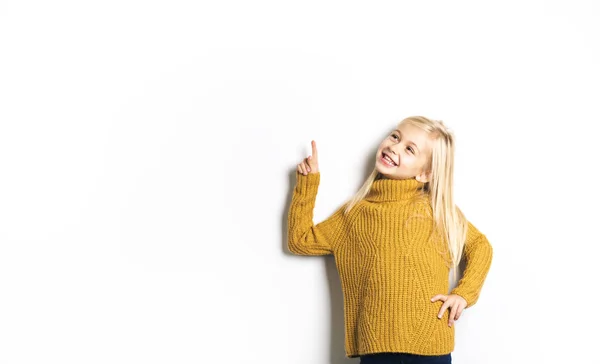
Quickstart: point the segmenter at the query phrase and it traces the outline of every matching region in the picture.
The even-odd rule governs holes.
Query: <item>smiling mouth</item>
[[[381,154],[381,160],[386,164],[390,166],[397,166],[397,164],[383,152]]]

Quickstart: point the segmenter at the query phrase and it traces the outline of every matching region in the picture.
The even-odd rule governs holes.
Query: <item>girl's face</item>
[[[423,169],[431,155],[431,142],[426,132],[419,128],[409,124],[402,124],[388,135],[378,147],[376,158],[376,169],[387,178],[392,179],[402,179],[415,178],[423,183],[428,181],[427,175]],[[386,154],[393,162],[387,161]]]

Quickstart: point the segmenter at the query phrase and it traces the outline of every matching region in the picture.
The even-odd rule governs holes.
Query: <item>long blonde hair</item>
[[[442,121],[434,120],[421,116],[412,116],[402,120],[398,125],[408,124],[420,128],[426,132],[431,140],[432,149],[430,158],[423,169],[430,173],[430,178],[424,187],[428,195],[433,215],[434,233],[444,242],[450,253],[451,263],[454,270],[454,280],[456,280],[457,269],[462,257],[468,226],[468,221],[454,202],[453,176],[454,172],[455,138],[452,131],[447,128]],[[361,187],[347,203],[345,210],[346,214],[368,194],[374,181],[382,177],[375,167]]]

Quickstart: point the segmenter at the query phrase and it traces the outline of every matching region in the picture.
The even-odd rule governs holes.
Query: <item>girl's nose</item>
[[[401,146],[400,144],[396,144],[394,145],[389,148],[390,152],[396,155],[398,154],[398,150],[401,150]]]

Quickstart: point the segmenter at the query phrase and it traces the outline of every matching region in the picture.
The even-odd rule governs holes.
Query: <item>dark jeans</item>
[[[452,364],[451,354],[439,355],[421,355],[406,353],[378,353],[374,354],[366,354],[360,356],[360,364]]]

